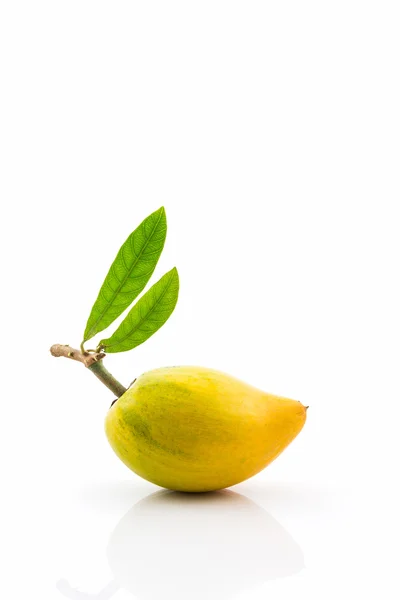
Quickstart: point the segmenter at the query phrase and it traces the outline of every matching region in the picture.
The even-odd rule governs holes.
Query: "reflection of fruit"
[[[136,473],[155,484],[175,490],[197,492],[221,489],[243,481],[260,471],[279,455],[305,425],[306,408],[299,402],[265,393],[223,373],[199,367],[177,367],[157,369],[140,376],[109,410],[106,420],[106,433],[112,447],[121,460]]]
[[[300,571],[304,565],[302,551],[290,536],[266,511],[246,497],[230,491],[221,491],[207,496],[187,495],[163,491],[155,493],[136,504],[120,521],[111,536],[107,549],[110,567],[117,582],[139,599],[175,598],[179,600],[225,600],[269,580],[291,575]]]

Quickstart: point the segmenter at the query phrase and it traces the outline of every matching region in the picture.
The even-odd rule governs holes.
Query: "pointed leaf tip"
[[[99,345],[108,353],[113,353],[127,351],[143,343],[162,327],[171,315],[177,303],[179,291],[179,278],[177,269],[175,267],[168,272],[142,296],[110,338],[102,340]]]
[[[165,210],[163,206],[146,218],[128,237],[120,249],[108,272],[91,311],[85,330],[83,342],[87,341],[110,325],[135,299],[144,289],[154,271],[164,246],[167,230]]]

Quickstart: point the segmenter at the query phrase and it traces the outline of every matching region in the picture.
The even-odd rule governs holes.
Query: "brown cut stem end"
[[[127,389],[104,367],[102,360],[105,356],[105,352],[89,351],[73,348],[68,345],[55,344],[50,349],[51,354],[56,357],[65,357],[82,363],[86,367],[109,389],[119,398]]]
[[[51,354],[56,357],[64,357],[83,363],[85,367],[89,367],[99,361],[105,357],[105,353],[101,352],[95,352],[91,353],[70,347],[69,345],[56,344],[50,347]]]

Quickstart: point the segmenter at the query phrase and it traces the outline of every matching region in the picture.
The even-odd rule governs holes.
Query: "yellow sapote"
[[[106,354],[125,352],[140,346],[155,334],[168,320],[177,305],[180,284],[177,268],[173,267],[141,295],[154,271],[164,246],[167,230],[165,208],[161,207],[146,218],[128,237],[120,248],[105,278],[90,312],[79,349],[63,344],[54,344],[49,350],[54,357],[65,357],[81,363],[118,397],[106,416],[106,432],[112,448],[127,466],[142,477],[163,487],[178,491],[201,492],[221,489],[238,483],[256,474],[276,458],[301,430],[306,418],[306,408],[299,402],[263,392],[223,373],[201,367],[180,367],[156,369],[141,376],[127,389],[108,371],[103,362]],[[85,349],[85,343],[107,329],[129,306],[129,310],[112,335],[100,340],[94,349]]]
[[[155,369],[140,376],[134,383],[111,407],[106,417],[105,428],[108,439],[117,456],[133,471],[148,481],[169,489],[188,492],[204,492],[225,488],[247,479],[262,470],[278,456],[299,433],[306,421],[306,407],[297,401],[266,393],[228,375],[215,370],[199,367],[184,366]]]

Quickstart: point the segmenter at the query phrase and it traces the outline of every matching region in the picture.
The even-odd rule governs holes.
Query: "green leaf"
[[[127,351],[143,343],[155,333],[168,319],[172,313],[176,305],[179,291],[179,279],[177,269],[175,267],[167,273],[142,296],[110,338],[102,340],[99,345],[106,353],[113,353]]]
[[[98,296],[93,306],[85,329],[83,343],[107,327],[126,309],[145,287],[155,268],[163,248],[166,236],[167,226],[164,206],[145,219],[129,236],[120,249],[105,279]]]

